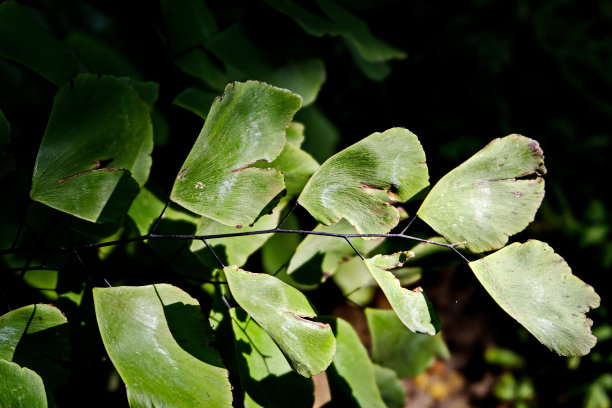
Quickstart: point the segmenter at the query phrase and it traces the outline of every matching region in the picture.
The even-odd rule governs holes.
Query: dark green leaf
[[[115,48],[95,37],[81,32],[77,32],[72,34],[67,38],[66,42],[68,46],[75,50],[84,62],[89,72],[100,74],[106,74],[121,77],[130,77],[138,80],[141,76],[136,68],[128,58]]]
[[[49,206],[83,219],[96,222],[114,221],[126,212],[138,189],[147,180],[151,163],[150,153],[153,147],[153,137],[150,116],[151,107],[142,98],[152,99],[152,85],[133,83],[137,88],[128,85],[126,81],[112,77],[83,74],[62,88],[56,96],[48,125],[39,150],[32,180],[31,198]]]
[[[204,119],[207,117],[210,107],[217,95],[214,93],[191,87],[185,89],[174,98],[173,103],[194,113]]]
[[[372,339],[372,357],[373,361],[383,366],[395,370],[400,378],[411,378],[421,373],[431,365],[435,357],[448,358],[449,353],[440,333],[434,336],[413,332],[407,328],[392,310],[366,309],[366,315]]]
[[[231,388],[226,370],[217,351],[210,346],[213,336],[209,323],[202,313],[197,301],[178,288],[165,284],[137,287],[94,288],[93,292],[97,319],[103,342],[112,361],[126,385],[128,398],[131,407],[171,406],[176,407],[230,407],[232,399]]]
[[[388,408],[404,408],[406,404],[405,400],[406,396],[406,391],[402,383],[394,370],[375,364],[373,364],[376,377],[376,381],[383,400]]]

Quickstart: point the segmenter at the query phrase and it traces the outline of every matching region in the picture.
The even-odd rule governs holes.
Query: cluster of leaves
[[[13,1],[0,4],[1,55],[26,66],[59,87],[32,171],[8,151],[2,153],[0,178],[18,197],[31,173],[31,207],[22,218],[18,199],[2,228],[3,263],[14,272],[10,283],[30,285],[53,302],[66,304],[67,321],[58,308],[43,304],[22,307],[0,317],[2,379],[0,397],[7,406],[46,406],[65,383],[67,374],[60,363],[70,359],[67,329],[73,310],[93,308],[100,335],[110,359],[126,386],[131,406],[229,406],[233,403],[248,406],[312,405],[312,381],[305,379],[326,369],[334,405],[402,406],[397,377],[413,377],[428,366],[433,356],[448,355],[433,307],[421,289],[409,290],[401,286],[414,281],[414,270],[401,267],[431,252],[433,243],[389,255],[375,253],[384,238],[413,239],[391,232],[406,215],[398,204],[421,198],[430,186],[425,154],[416,136],[402,127],[373,134],[319,163],[301,147],[309,128],[292,120],[302,106],[313,103],[325,76],[321,60],[292,61],[274,68],[254,54],[242,27],[237,25],[220,32],[203,2],[161,2],[170,55],[181,70],[203,82],[182,91],[174,102],[206,119],[201,132],[175,178],[168,208],[151,191],[149,181],[154,143],[163,140],[163,123],[155,109],[159,86],[129,73],[118,54],[84,35],[63,43],[45,31],[26,9]],[[427,196],[416,214],[444,238],[429,240],[477,259],[468,265],[495,301],[546,346],[562,355],[584,355],[596,344],[584,313],[600,303],[595,291],[572,274],[565,261],[546,244],[535,240],[507,245],[509,237],[523,230],[533,219],[544,195],[544,156],[536,141],[517,135],[495,140],[440,180]],[[374,38],[360,20],[332,1],[317,1],[322,16],[288,2],[269,1],[270,6],[292,17],[310,36],[342,36],[358,66],[372,78],[383,77],[388,67],[384,61],[404,54]],[[348,298],[366,305],[375,286],[380,287],[394,311],[366,309],[372,340],[372,362],[352,326],[337,317],[319,316],[303,292],[317,287],[331,276]],[[92,256],[100,262],[114,255],[115,246],[137,243],[167,262],[181,280],[180,289],[155,276],[145,286],[126,286],[132,279],[115,275],[110,288],[90,272]],[[278,236],[299,231],[280,228],[294,200],[320,223],[297,245],[280,252],[286,243]],[[241,269],[258,249],[262,249],[263,274]],[[11,146],[10,118],[0,115],[0,144]],[[229,78],[257,78],[269,82],[233,82],[214,98]],[[101,49],[114,57],[116,73],[107,70]],[[58,218],[70,233],[65,235],[49,218]],[[80,267],[85,271],[85,279],[68,279]],[[50,226],[41,238],[37,221]],[[198,301],[184,290],[197,292]],[[57,65],[47,65],[50,54]],[[200,307],[205,298],[211,307]]]

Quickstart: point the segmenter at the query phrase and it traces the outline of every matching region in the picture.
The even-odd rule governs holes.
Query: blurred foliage
[[[64,246],[115,234],[129,234],[112,225],[94,226],[71,220],[37,204],[25,205],[35,157],[58,85],[78,71],[123,76],[161,83],[153,118],[155,146],[148,189],[164,198],[202,125],[203,112],[196,107],[210,102],[228,80],[251,78],[278,82],[299,92],[306,85],[310,106],[296,116],[306,126],[304,149],[319,161],[373,132],[403,125],[418,135],[427,154],[432,184],[489,140],[515,132],[537,139],[545,152],[549,180],[543,206],[528,234],[551,244],[584,280],[598,288],[604,305],[591,314],[599,343],[587,358],[553,359],[537,342],[524,336],[504,313],[492,310],[491,301],[477,296],[474,309],[487,310],[495,342],[508,352],[487,353],[487,367],[500,375],[492,393],[504,402],[537,406],[610,407],[612,364],[609,305],[610,287],[606,274],[612,265],[611,203],[605,187],[612,151],[612,3],[608,1],[578,2],[558,0],[502,2],[478,0],[440,4],[424,1],[323,0],[298,2],[300,16],[313,14],[314,27],[285,9],[290,2],[275,1],[257,2],[236,1],[180,2],[199,5],[193,13],[170,18],[166,10],[179,2],[103,2],[33,0],[20,2],[26,12],[0,21],[0,181],[17,199],[3,201],[0,216],[0,244],[9,248],[23,218],[31,231],[19,244],[28,247],[44,247],[60,241]],[[13,307],[50,300],[73,315],[77,323],[71,332],[74,356],[86,356],[73,366],[72,388],[109,406],[125,401],[100,340],[84,342],[78,340],[99,338],[93,317],[91,293],[83,292],[83,269],[75,259],[45,253],[42,259],[4,257],[6,267],[63,264],[64,270],[0,273],[1,301]],[[103,253],[101,269],[112,271],[106,278],[125,284],[148,283],[157,276],[156,265],[179,255],[178,247],[165,260],[156,255],[138,256],[134,245]],[[32,42],[21,50],[7,49],[3,39],[34,25],[44,40]],[[170,42],[168,33],[192,32],[201,19],[208,22],[195,43]],[[51,68],[28,56],[55,52],[62,55]],[[298,244],[272,241],[264,249],[264,262],[270,274],[278,267],[266,254],[266,248]],[[378,41],[389,51],[380,61],[366,50]],[[187,278],[177,273],[162,278],[172,284]],[[355,17],[363,23],[356,32],[345,27]],[[477,378],[482,368],[470,363],[466,368]],[[37,75],[36,70],[56,69],[59,75]],[[414,234],[431,234],[416,223]],[[425,284],[435,285],[424,270]],[[322,302],[323,313],[334,306]],[[417,209],[407,205],[410,215]]]

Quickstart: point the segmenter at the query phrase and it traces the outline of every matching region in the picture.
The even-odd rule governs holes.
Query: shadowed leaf
[[[59,210],[89,221],[98,222],[114,221],[128,210],[129,205],[147,179],[151,163],[150,153],[153,147],[153,134],[150,116],[152,99],[156,98],[157,86],[150,83],[144,84],[107,76],[98,76],[82,74],[59,90],[55,98],[52,112],[37,155],[32,181],[31,198]]]
[[[465,162],[444,176],[433,188],[422,204],[417,214],[436,231],[445,237],[447,241],[455,243],[466,242],[466,247],[474,252],[482,252],[503,247],[508,242],[508,237],[521,231],[531,222],[544,196],[544,180],[538,175],[546,173],[543,160],[543,153],[536,141],[520,135],[511,135],[493,141]],[[535,174],[535,179],[517,179]]]
[[[266,205],[284,189],[283,175],[276,169],[248,167],[260,160],[271,162],[281,153],[285,144],[285,132],[293,116],[300,106],[300,97],[286,90],[258,82],[251,81],[244,83],[233,83],[227,86],[224,94],[213,103],[203,128],[175,181],[171,196],[172,200],[194,212],[233,227],[252,224]]]
[[[231,407],[232,397],[228,374],[217,351],[210,346],[213,336],[209,323],[203,315],[197,301],[178,288],[165,284],[137,287],[94,288],[93,292],[97,322],[105,347],[115,367],[126,385],[128,398],[131,407],[169,406],[177,407]]]
[[[578,356],[587,354],[597,341],[590,331],[592,323],[585,315],[588,310],[599,306],[600,298],[591,287],[572,274],[566,262],[545,243],[533,239],[523,244],[514,243],[490,255],[469,264],[478,279],[497,303],[548,348],[563,356]]]
[[[365,311],[372,339],[372,357],[373,361],[385,367],[393,369],[400,378],[411,378],[421,373],[431,365],[435,357],[448,358],[449,352],[440,334],[434,336],[418,333],[414,333],[410,330],[400,321],[395,312],[390,310],[366,309]]]
[[[235,266],[229,266],[224,269],[230,291],[236,301],[270,336],[285,355],[293,369],[302,376],[309,377],[326,369],[332,361],[335,351],[335,340],[329,325],[309,320],[316,316],[315,312],[305,296],[301,292],[276,278],[266,274],[255,274],[241,270]]]
[[[424,152],[416,136],[406,129],[400,128],[393,128],[381,133],[375,133],[331,157],[324,163],[308,182],[298,200],[303,207],[320,222],[327,225],[337,223],[342,217],[352,224],[359,233],[386,233],[396,226],[400,216],[398,210],[386,201],[407,201],[428,186],[428,175]],[[384,201],[377,197],[386,192]]]

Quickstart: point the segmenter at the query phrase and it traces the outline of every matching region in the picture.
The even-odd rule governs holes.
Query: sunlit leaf
[[[180,289],[166,284],[138,287],[94,288],[93,292],[97,322],[105,347],[115,367],[126,385],[130,407],[170,406],[177,407],[230,407],[232,400],[231,387],[226,370],[218,353],[210,344],[213,339],[212,331],[207,319],[203,316],[198,302]]]
[[[33,371],[27,368],[21,368],[18,364],[4,360],[0,360],[0,406],[4,407],[19,408],[46,408],[48,404],[42,379]]]
[[[392,310],[366,309],[366,315],[372,339],[372,357],[373,361],[383,366],[395,370],[400,378],[411,378],[421,373],[433,363],[435,357],[448,358],[449,353],[440,333],[434,336],[413,332],[407,328]]]
[[[336,406],[378,407],[382,408],[386,407],[382,399],[376,383],[374,368],[366,350],[352,326],[347,322],[339,318],[326,317],[321,320],[330,324],[336,338],[337,346],[332,365],[328,368],[327,373],[332,400]]]
[[[0,56],[23,64],[56,85],[61,86],[76,74],[83,71],[74,55],[51,33],[46,30],[23,5],[13,1],[5,1],[0,6]]]
[[[339,237],[315,235],[308,235],[302,241],[297,248],[289,264],[287,273],[292,274],[317,255],[323,255],[321,267],[325,277],[333,274],[341,264],[351,257],[355,255],[355,253],[351,246],[343,239]],[[354,227],[345,220],[341,220],[337,223],[328,226],[319,224],[312,230],[316,232],[334,233],[338,234],[355,233]],[[356,248],[363,254],[367,254],[382,242],[384,238],[372,239],[368,240],[359,238],[352,238],[351,241]]]
[[[251,81],[244,83],[233,83],[227,86],[225,93],[214,102],[201,132],[179,173],[171,194],[172,200],[194,212],[231,226],[252,224],[265,206],[284,189],[283,175],[276,169],[253,168],[248,166],[261,159],[270,162],[281,153],[285,144],[285,133],[293,116],[300,106],[300,97],[288,91],[257,82]]]
[[[294,373],[281,351],[267,333],[241,309],[234,308],[229,310],[232,321],[232,326],[236,342],[236,354],[239,361],[240,376],[244,393],[244,404],[246,408],[253,407],[300,407],[309,408],[313,406],[314,401],[313,382]]]
[[[67,381],[69,373],[66,368],[66,363],[70,352],[68,324],[66,319],[60,310],[50,305],[38,304],[16,309],[0,317],[0,359],[14,362],[23,367],[27,367],[33,370],[44,379],[46,389],[57,389]]]
[[[304,189],[298,200],[303,207],[320,222],[327,225],[338,222],[342,217],[351,223],[359,233],[387,233],[398,224],[400,216],[398,210],[387,202],[376,197],[376,192],[386,192],[387,200],[405,202],[428,186],[428,175],[424,152],[416,136],[404,128],[393,128],[381,133],[375,133],[338,153],[326,161],[312,177]]]
[[[60,89],[55,98],[54,105],[37,157],[32,180],[31,198],[59,210],[89,221],[100,222],[113,221],[126,212],[138,189],[147,180],[151,163],[150,153],[153,147],[153,137],[150,116],[151,106],[146,103],[155,97],[156,88],[150,84],[135,83],[112,77],[82,74]]]
[[[405,260],[413,255],[410,251],[405,251],[396,253],[392,255],[378,255],[372,258],[363,260],[387,298],[393,309],[404,324],[412,331],[422,333],[433,335],[440,329],[440,322],[429,301],[420,287],[412,291],[402,287],[398,279],[388,270],[402,266]]]
[[[497,303],[548,348],[563,356],[577,356],[587,354],[597,341],[590,331],[592,323],[585,315],[588,310],[599,306],[600,298],[591,287],[572,274],[566,262],[545,243],[533,239],[523,244],[514,243],[490,255],[469,264],[478,279]]]
[[[544,182],[540,175],[546,172],[543,160],[543,153],[537,142],[520,135],[511,135],[493,141],[465,162],[447,174],[436,184],[422,204],[418,212],[418,216],[449,241],[455,243],[466,242],[466,247],[475,252],[482,252],[503,247],[507,242],[509,236],[521,231],[531,222],[544,196]],[[521,179],[536,174],[535,178]]]
[[[392,408],[401,408],[405,407],[406,390],[405,390],[404,386],[394,370],[375,364],[373,364],[376,377],[376,382],[380,392],[381,396],[387,407]]]
[[[231,293],[235,300],[270,336],[279,347],[288,360],[292,368],[298,373],[304,376],[309,377],[326,369],[331,362],[335,353],[335,340],[329,325],[310,320],[316,316],[315,312],[305,296],[301,292],[276,278],[266,274],[255,274],[244,271],[234,266],[224,268]]]
[[[288,61],[281,65],[271,64],[265,54],[275,52],[269,49],[275,42],[268,42],[266,48],[261,48],[258,42],[253,41],[251,33],[246,32],[242,24],[234,24],[207,42],[206,48],[226,64],[241,74],[244,78],[260,80],[282,88],[288,89],[300,95],[303,99],[303,105],[306,106],[314,102],[326,77],[325,67],[321,59],[308,59],[293,61]]]

